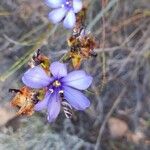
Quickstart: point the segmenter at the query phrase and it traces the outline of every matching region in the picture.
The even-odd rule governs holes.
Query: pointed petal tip
[[[82,9],[83,5],[81,0],[73,0],[73,8],[75,13],[77,13]]]
[[[50,124],[51,123],[55,122],[56,118],[52,118],[48,116],[50,115],[47,116],[47,120]]]
[[[91,85],[93,81],[93,77],[92,76],[88,76],[89,80],[89,87]]]

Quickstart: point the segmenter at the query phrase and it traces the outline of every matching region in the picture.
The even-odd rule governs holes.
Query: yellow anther
[[[61,86],[61,83],[57,80],[53,82],[53,86],[57,87]]]

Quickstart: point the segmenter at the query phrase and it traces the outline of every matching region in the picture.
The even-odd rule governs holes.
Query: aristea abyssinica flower
[[[48,121],[51,122],[55,121],[55,120],[58,115],[60,111],[61,105],[61,98],[60,93],[63,93],[64,97],[72,107],[73,107],[77,110],[83,110],[90,106],[90,101],[78,90],[84,90],[88,88],[91,84],[93,78],[85,73],[85,71],[81,70],[73,71],[69,73],[67,73],[67,69],[65,64],[58,62],[53,62],[50,67],[50,72],[52,73],[52,77],[49,77],[45,72],[40,66],[37,66],[28,70],[29,71],[25,72],[22,78],[23,83],[27,86],[35,89],[46,88],[47,90],[45,97],[42,101],[38,102],[35,106],[35,111],[39,111],[43,109],[47,109],[48,115]]]
[[[46,0],[46,4],[50,7],[54,9],[55,10],[52,10],[49,14],[49,19],[52,23],[56,24],[62,21],[63,21],[64,28],[65,27],[69,29],[73,28],[75,25],[76,20],[75,13],[78,13],[82,8],[82,1],[80,0]]]

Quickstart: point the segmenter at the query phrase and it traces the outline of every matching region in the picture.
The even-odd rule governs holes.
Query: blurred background
[[[13,95],[7,91],[11,88],[18,88],[22,86],[21,77],[24,71],[28,68],[27,63],[34,51],[40,48],[43,53],[50,57],[51,61],[59,60],[68,50],[66,40],[72,32],[64,29],[62,25],[53,26],[48,20],[47,16],[50,9],[44,4],[44,0],[0,0],[0,150],[82,150],[150,150],[150,0],[84,0],[89,3],[86,22],[87,27],[96,38],[98,45],[95,50],[98,54],[96,58],[91,58],[83,62],[82,68],[94,77],[94,81],[89,91],[85,93],[89,98],[91,102],[91,107],[83,112],[75,111],[75,116],[72,120],[66,119],[63,113],[60,114],[55,123],[51,124],[47,123],[45,112],[37,113],[30,117],[24,116],[16,117],[16,109],[9,105]]]

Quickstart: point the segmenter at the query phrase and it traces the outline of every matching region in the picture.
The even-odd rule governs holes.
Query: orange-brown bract
[[[20,90],[11,89],[8,91],[15,92],[16,94],[15,96],[11,101],[12,106],[17,107],[19,108],[19,112],[18,110],[17,115],[24,115],[31,116],[34,112],[34,108],[35,104],[39,101],[38,98],[38,93],[35,91],[25,86],[19,89]]]

